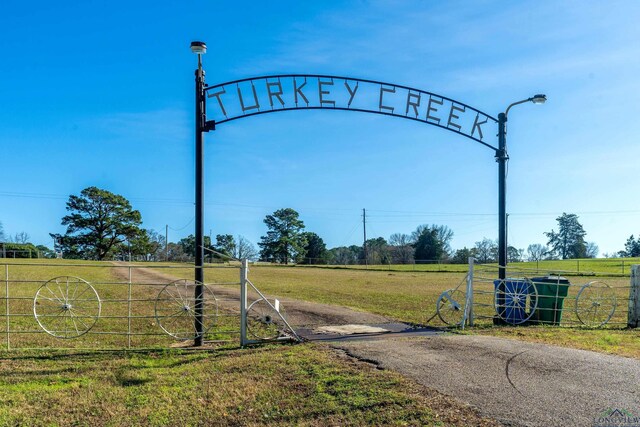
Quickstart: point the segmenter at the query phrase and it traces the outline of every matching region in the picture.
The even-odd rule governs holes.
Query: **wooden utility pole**
[[[366,233],[366,211],[364,207],[363,209],[363,249],[365,265],[368,266],[367,250],[366,245],[367,238]]]

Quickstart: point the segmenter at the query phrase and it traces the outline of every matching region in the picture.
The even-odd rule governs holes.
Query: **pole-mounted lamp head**
[[[535,94],[530,100],[535,104],[544,104],[546,101],[547,100],[546,95],[542,94]]]
[[[505,122],[509,111],[513,106],[521,104],[528,102],[532,102],[535,104],[543,104],[547,101],[546,95],[542,94],[537,94],[527,99],[515,102],[509,105],[505,111],[504,115],[505,119]]]
[[[192,41],[190,47],[192,52],[199,55],[204,54],[205,54],[207,49],[206,44],[206,43],[199,41]]]
[[[198,41],[193,41],[190,45],[191,51],[196,54],[197,54],[198,60],[198,72],[203,75],[202,64],[202,55],[206,53],[206,45],[204,42]]]

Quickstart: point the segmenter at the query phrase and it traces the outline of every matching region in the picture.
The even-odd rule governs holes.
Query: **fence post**
[[[629,306],[628,315],[628,327],[632,328],[636,328],[640,327],[640,265],[631,265],[630,284]]]
[[[473,285],[474,267],[475,259],[469,256],[468,261],[469,268],[468,266],[467,285],[466,290],[465,313],[465,317],[468,322],[468,325],[472,327],[474,326],[473,300]],[[464,321],[462,326],[464,327]]]
[[[7,351],[11,350],[10,349],[10,327],[9,304],[9,266],[7,263],[5,266],[5,289],[6,311],[6,343]]]
[[[241,259],[240,280],[240,309],[241,313],[240,322],[240,344],[243,348],[247,343],[247,324],[246,320],[247,300],[247,288],[248,266],[248,259]]]
[[[127,343],[127,347],[131,349],[131,333],[132,299],[132,268],[130,265],[128,268],[128,320]]]

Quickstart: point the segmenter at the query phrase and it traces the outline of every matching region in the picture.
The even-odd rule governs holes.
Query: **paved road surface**
[[[608,408],[626,409],[640,417],[640,361],[586,351],[484,336],[441,335],[429,337],[367,341],[344,341],[334,344],[356,357],[376,361],[383,367],[398,371],[424,385],[478,407],[483,415],[491,417],[509,426],[592,426],[597,415]]]

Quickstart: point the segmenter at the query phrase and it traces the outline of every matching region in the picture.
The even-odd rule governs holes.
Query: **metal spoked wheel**
[[[87,333],[95,324],[100,316],[101,308],[101,301],[96,291],[90,283],[81,278],[70,276],[61,276],[49,280],[38,289],[34,298],[33,308],[35,319],[43,330],[54,337],[68,339],[78,337]]]
[[[280,301],[276,299],[273,303],[273,308],[265,299],[260,299],[253,302],[247,309],[247,330],[249,335],[255,339],[260,340],[274,340],[282,336],[287,327],[282,317],[286,318],[286,313]]]
[[[582,286],[576,298],[575,305],[575,311],[578,318],[584,325],[592,327],[597,327],[605,325],[612,317],[616,309],[617,301],[614,290],[608,284],[598,281],[593,281]]]
[[[537,288],[533,282],[525,277],[521,279],[505,279],[500,281],[496,286],[494,303],[496,312],[499,317],[506,322],[513,325],[523,324],[530,319],[536,310],[537,306],[538,298]]]
[[[202,321],[197,323],[196,310],[196,298],[195,294],[196,283],[182,278],[167,285],[159,292],[155,302],[155,317],[161,329],[169,335],[180,340],[190,340],[199,337],[196,326],[201,326],[202,334],[206,333],[216,323],[218,314],[218,305],[216,297],[207,286],[203,284],[202,307]]]
[[[458,289],[448,289],[440,294],[437,300],[437,313],[440,319],[447,325],[461,325],[464,314],[464,310],[466,298],[465,293]]]

